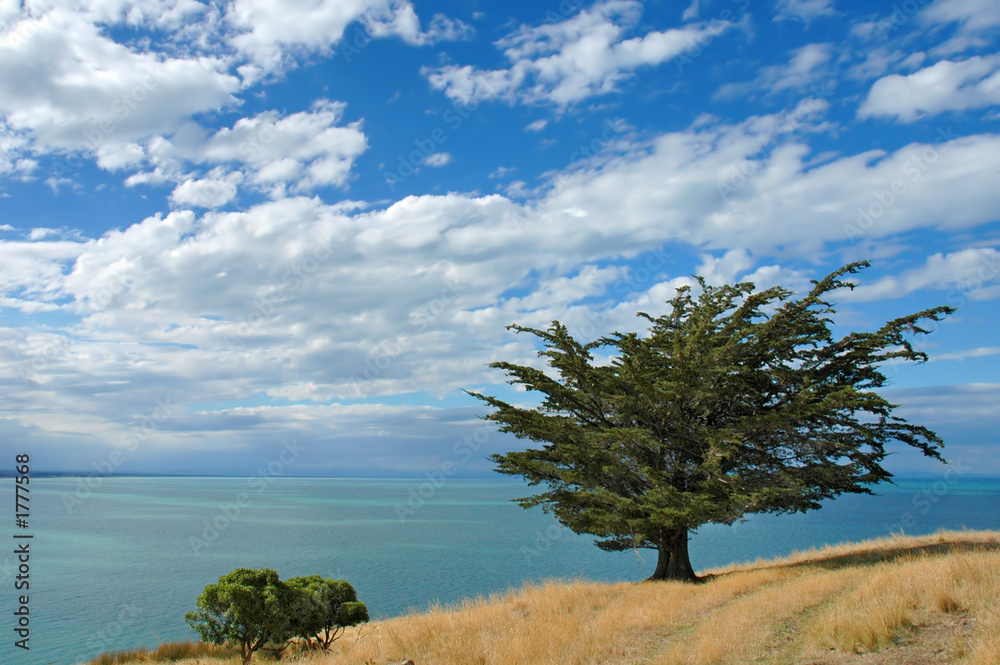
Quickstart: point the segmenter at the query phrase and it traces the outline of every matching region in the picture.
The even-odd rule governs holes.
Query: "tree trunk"
[[[659,544],[657,566],[652,576],[648,578],[650,581],[665,580],[698,581],[690,562],[688,548],[688,528],[679,528],[664,532]]]

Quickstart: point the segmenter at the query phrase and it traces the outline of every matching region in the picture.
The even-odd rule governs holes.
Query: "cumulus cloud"
[[[637,27],[643,6],[634,0],[605,0],[563,21],[534,27],[524,26],[495,43],[512,65],[507,69],[483,70],[470,66],[449,65],[423,69],[433,89],[444,91],[450,98],[466,103],[473,100],[504,98],[515,101],[552,103],[563,107],[593,96],[611,92],[638,67],[661,64],[705,40],[719,35],[731,27],[731,23],[715,21],[662,31],[650,31],[641,36],[626,38],[626,34]]]
[[[217,208],[235,199],[238,185],[243,179],[242,173],[238,172],[224,174],[216,168],[208,177],[196,179],[186,179],[175,188],[169,197],[172,204],[179,206],[189,206],[205,208]]]
[[[350,57],[366,46],[371,39],[396,35],[412,45],[432,44],[438,41],[464,39],[471,35],[471,29],[461,22],[439,14],[432,18],[429,29],[424,31],[411,3],[397,0],[322,0],[318,2],[289,4],[272,0],[235,0],[226,11],[226,22],[233,30],[229,42],[267,71],[279,68],[288,54],[297,50],[326,51],[340,43],[345,56]],[[345,36],[346,29],[355,21],[359,24],[356,31]]]
[[[95,154],[155,134],[174,130],[195,113],[237,105],[238,78],[228,73],[225,61],[212,57],[168,57],[135,49],[113,41],[86,15],[55,8],[40,17],[22,17],[14,28],[22,38],[0,42],[0,111],[9,127],[31,138],[36,149],[78,151]]]
[[[1000,56],[975,56],[963,61],[943,60],[909,75],[894,74],[881,78],[874,83],[858,112],[859,117],[882,117],[895,118],[903,122],[912,122],[920,118],[945,112],[984,108],[1000,103]]]
[[[636,308],[654,310],[691,276],[652,250],[672,246],[697,257],[697,271],[716,284],[739,279],[802,286],[815,276],[760,256],[809,261],[844,241],[866,242],[919,229],[967,229],[996,220],[1000,139],[993,135],[934,137],[890,149],[815,155],[803,135],[823,131],[827,103],[808,100],[786,112],[733,121],[703,117],[691,127],[629,138],[617,134],[612,148],[546,175],[534,190],[520,182],[518,198],[455,193],[371,204],[324,201],[315,190],[345,186],[368,143],[361,121],[345,122],[345,104],[323,99],[304,111],[257,111],[210,130],[192,119],[207,111],[238,108],[238,93],[300,52],[314,53],[392,35],[414,46],[469,36],[467,26],[441,16],[422,26],[411,4],[354,0],[295,4],[238,0],[216,17],[208,5],[180,1],[169,4],[101,2],[102,21],[182,31],[187,20],[220,21],[237,53],[220,56],[209,45],[150,52],[113,42],[94,14],[72,17],[62,9],[18,21],[1,44],[0,172],[31,174],[33,150],[88,150],[106,169],[140,169],[127,182],[172,185],[172,212],[148,217],[93,238],[42,229],[0,243],[0,307],[58,314],[66,323],[55,346],[22,329],[9,331],[19,342],[0,348],[0,385],[22,386],[0,420],[53,437],[66,430],[110,440],[121,434],[122,413],[141,419],[164,395],[178,403],[251,403],[262,395],[302,404],[179,412],[160,428],[162,450],[195,450],[208,432],[236,434],[224,446],[265,446],[292,430],[319,439],[365,443],[388,469],[418,420],[421,434],[450,432],[474,419],[473,411],[337,404],[341,401],[423,391],[439,394],[496,378],[486,364],[499,358],[534,363],[534,347],[503,330],[511,322],[542,326],[557,318],[591,338],[615,329],[634,329]],[[493,71],[453,64],[424,71],[433,86],[456,100],[495,98],[567,106],[616,89],[639,68],[660,64],[731,27],[718,21],[658,32],[640,27],[642,4],[627,0],[608,0],[555,23],[517,29],[496,43],[510,65]],[[994,283],[966,289],[979,259],[995,261],[996,250],[979,248],[946,254],[858,291],[858,302],[943,287],[967,290],[969,297],[993,297]],[[762,70],[753,87],[772,93],[800,91],[820,78],[832,61],[831,44],[808,44],[788,53],[788,63]],[[904,94],[878,112],[880,80],[866,99],[864,114],[904,114],[988,99],[993,67],[909,105]],[[812,20],[832,11],[832,2],[780,2],[784,13]],[[226,211],[244,188],[268,194],[274,200]],[[451,153],[432,154],[427,166],[447,165]],[[46,405],[65,404],[55,422]],[[541,131],[548,121],[535,120],[524,129]]]
[[[700,248],[700,271],[715,283],[744,277],[764,286],[774,283],[807,285],[809,275],[778,265],[758,265],[753,256],[776,252],[811,258],[827,244],[849,240],[844,228],[878,188],[887,188],[929,146],[913,145],[892,153],[846,155],[806,169],[807,149],[789,138],[762,158],[749,159],[781,134],[780,119],[771,116],[733,125],[701,123],[695,128],[665,134],[597,164],[582,163],[552,177],[548,187],[522,204],[498,195],[411,196],[380,209],[328,204],[316,198],[290,197],[232,212],[177,210],[92,239],[37,238],[34,242],[0,241],[0,295],[18,299],[17,307],[55,306],[79,318],[66,354],[53,363],[46,390],[71,390],[70,376],[127,376],[144,386],[170,386],[192,399],[236,400],[267,392],[288,399],[327,400],[455,388],[492,380],[486,365],[498,356],[532,358],[530,343],[510,338],[503,327],[512,322],[542,326],[556,318],[592,335],[633,327],[637,308],[655,309],[691,278],[675,272],[668,256],[638,267],[628,259],[667,245]],[[996,137],[953,140],[936,148],[937,160],[863,233],[872,238],[922,228],[966,228],[995,219],[1000,199],[991,175],[1000,165]],[[981,248],[931,258],[926,267],[859,288],[853,297],[861,301],[924,289],[959,288],[976,275],[980,261],[996,261],[995,249]],[[223,181],[233,173],[221,169],[174,191],[178,203],[191,204],[205,178]],[[733,165],[757,164],[738,182],[728,180]],[[985,297],[995,284],[986,282],[968,298]],[[735,187],[723,196],[719,182]]]
[[[369,35],[374,38],[396,35],[411,45],[427,45],[442,41],[452,41],[468,39],[474,34],[474,29],[458,20],[450,18],[442,14],[435,14],[431,20],[428,31],[421,30],[419,19],[410,3],[389,3],[386,13],[367,12],[361,19]]]
[[[0,40],[0,173],[29,177],[37,165],[36,155],[58,153],[91,158],[104,170],[146,169],[131,182],[182,182],[193,178],[170,152],[185,137],[196,138],[191,119],[204,113],[235,110],[241,105],[240,92],[290,63],[291,55],[325,50],[342,40],[345,28],[354,22],[367,40],[396,35],[414,46],[469,37],[470,29],[459,21],[436,14],[424,30],[410,2],[379,0],[326,1],[303,6],[259,0],[238,0],[222,5],[208,5],[192,0],[141,0],[137,3],[80,1],[48,5],[5,3]],[[299,191],[344,184],[354,157],[367,146],[357,124],[345,129],[331,126],[341,117],[342,105],[321,100],[310,111],[281,118],[274,112],[248,117],[214,140],[216,153],[225,140],[274,125],[276,142],[242,158],[254,165],[246,181],[282,196],[286,188]],[[167,38],[160,40],[116,41],[112,27],[161,31]],[[65,182],[70,170],[64,166],[50,181],[54,188]]]
[[[911,269],[898,276],[887,276],[872,283],[862,285],[845,295],[844,300],[860,302],[904,297],[917,291],[928,289],[949,291],[949,305],[961,305],[967,300],[988,300],[1000,297],[1000,252],[992,248],[971,248],[948,254],[937,253],[927,257],[925,265]]]
[[[146,165],[151,169],[130,176],[126,181],[131,185],[177,182],[183,190],[179,195],[175,189],[175,203],[194,199],[187,192],[212,190],[213,205],[202,207],[214,207],[222,193],[227,193],[224,203],[236,195],[235,187],[242,183],[276,197],[313,190],[320,187],[346,185],[354,160],[368,148],[361,121],[341,125],[346,104],[321,99],[314,102],[310,110],[282,116],[276,110],[238,119],[233,125],[210,132],[193,123],[186,125],[169,138],[157,137],[149,141],[144,151]],[[190,165],[232,169],[238,172],[221,180],[217,176],[200,179],[185,172]]]

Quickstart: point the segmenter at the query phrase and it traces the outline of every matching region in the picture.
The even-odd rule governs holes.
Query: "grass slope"
[[[293,655],[284,659],[315,665],[383,665],[411,659],[418,665],[629,664],[672,665],[914,665],[928,663],[1000,665],[1000,532],[963,531],[923,537],[896,537],[803,552],[784,559],[709,571],[705,584],[553,582],[351,629],[335,644],[333,653]],[[231,665],[241,661],[192,653],[177,665]],[[107,654],[102,665],[124,662]],[[148,653],[144,662],[164,662]],[[258,653],[253,662],[266,662]]]

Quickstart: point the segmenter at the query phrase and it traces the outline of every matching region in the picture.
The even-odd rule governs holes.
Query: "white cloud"
[[[548,102],[564,107],[593,96],[611,92],[637,68],[648,65],[658,65],[690,48],[722,33],[733,24],[720,21],[707,22],[678,29],[648,32],[644,35],[626,39],[625,35],[637,26],[643,5],[633,0],[604,0],[561,22],[532,27],[525,26],[495,43],[512,63],[508,69],[482,70],[469,66],[449,65],[424,71],[432,87],[461,102],[500,98],[530,102]]]
[[[782,65],[763,67],[758,75],[753,81],[740,83],[730,83],[722,85],[714,95],[719,98],[730,99],[755,95],[763,91],[777,93],[786,90],[803,90],[824,76],[832,55],[832,44],[809,44],[793,51],[789,63]]]
[[[411,2],[392,0],[320,0],[308,3],[289,3],[272,0],[235,0],[226,12],[226,21],[235,31],[229,40],[233,45],[266,70],[278,69],[289,51],[302,50],[324,52],[339,44],[344,55],[349,61],[374,38],[396,35],[413,45],[431,44],[437,41],[463,39],[470,35],[470,27],[439,14],[433,17],[428,31],[422,31]],[[345,30],[356,21],[360,24],[345,36]]]
[[[769,82],[769,87],[773,93],[787,89],[802,89],[820,76],[819,70],[831,59],[831,46],[827,44],[810,44],[797,50],[787,66],[772,71],[773,81]]]
[[[778,0],[775,9],[778,18],[796,18],[804,21],[807,25],[817,18],[824,16],[831,16],[836,14],[833,4],[833,0]]]
[[[239,80],[226,72],[226,62],[209,56],[176,58],[134,50],[107,37],[87,16],[55,8],[39,18],[24,18],[17,24],[23,38],[0,44],[0,111],[9,127],[31,137],[36,150],[59,149],[95,153],[177,128],[189,115],[235,105]]]
[[[992,0],[937,0],[919,12],[919,17],[925,25],[943,25],[958,23],[957,33],[953,38],[938,46],[935,50],[940,53],[958,53],[974,48],[987,46],[1000,23],[1000,4]]]
[[[440,167],[449,164],[452,160],[452,154],[445,152],[438,152],[427,156],[423,163],[431,167]]]
[[[1000,298],[1000,290],[993,287],[1000,283],[1000,252],[991,248],[964,249],[948,254],[937,253],[927,257],[925,265],[907,271],[897,277],[889,276],[878,280],[871,284],[863,284],[844,296],[844,300],[860,302],[904,297],[919,290],[929,289],[950,291],[949,304],[953,305],[963,299],[982,300]]]
[[[391,0],[324,1],[306,6],[260,0],[237,0],[220,7],[190,0],[97,0],[49,4],[30,3],[26,8],[5,5],[7,29],[0,34],[0,173],[29,178],[37,163],[33,156],[48,153],[80,153],[107,170],[147,168],[130,182],[180,182],[193,179],[168,149],[185,136],[181,128],[202,113],[238,107],[242,89],[286,65],[293,54],[325,50],[342,40],[344,29],[353,21],[366,39],[396,35],[414,46],[470,36],[467,25],[437,14],[423,30],[410,2]],[[269,190],[273,196],[345,184],[354,157],[367,146],[358,124],[334,128],[329,118],[339,119],[343,106],[322,101],[309,112],[278,119],[276,112],[246,119],[249,125],[273,123],[280,135],[274,145],[258,151],[263,156],[248,170],[246,183]],[[163,31],[165,40],[115,41],[113,27]],[[48,179],[53,188],[68,182],[69,169],[62,165],[62,172]],[[234,54],[224,45],[227,40],[240,50]],[[293,135],[308,137],[294,146]]]
[[[530,123],[525,127],[525,131],[534,132],[540,131],[545,128],[548,124],[548,120],[544,119],[539,119]]]
[[[926,60],[927,56],[924,52],[909,53],[904,51],[890,49],[883,47],[876,47],[867,52],[863,61],[850,67],[846,73],[850,78],[865,80],[874,79],[885,75],[891,68],[898,72],[917,69]]]
[[[0,117],[0,175],[4,175],[33,170],[31,163],[24,156],[27,152],[29,140],[25,133],[12,130]]]
[[[32,242],[0,240],[0,295],[3,305],[31,312],[54,307],[77,319],[63,330],[70,342],[6,408],[21,422],[47,434],[74,426],[111,440],[123,412],[142,414],[164,392],[184,403],[240,401],[263,395],[320,402],[363,396],[451,390],[495,380],[486,364],[499,358],[528,363],[535,356],[531,340],[515,338],[503,329],[512,322],[543,327],[556,318],[589,336],[637,328],[634,313],[640,307],[655,314],[677,286],[691,281],[669,258],[632,268],[622,260],[673,243],[702,257],[698,270],[719,283],[737,277],[766,283],[799,284],[809,276],[755,257],[777,253],[810,261],[848,238],[844,227],[896,178],[908,185],[864,233],[868,239],[924,228],[966,229],[995,220],[1000,201],[994,175],[1000,164],[1000,138],[987,135],[907,146],[891,153],[869,152],[832,157],[816,167],[799,133],[789,132],[778,114],[730,124],[704,119],[691,128],[620,146],[600,160],[581,161],[520,203],[498,195],[411,196],[378,209],[299,196],[253,205],[239,212],[175,210],[90,239],[67,240],[51,234]],[[279,426],[313,433],[344,417],[354,426],[402,431],[377,420],[415,418],[415,411],[375,407],[363,413],[335,405],[311,404],[180,415],[162,445],[192,448],[209,431],[271,436]],[[238,178],[236,164],[255,175],[274,159],[293,159],[298,138],[276,138],[313,119],[300,118],[260,149],[282,142],[286,148],[261,156],[261,168],[239,150],[244,138],[292,116],[261,115],[187,145],[184,132],[148,152],[217,168],[191,178],[191,192],[177,188],[178,203],[190,204],[200,180]],[[941,257],[942,269],[902,278],[903,288],[920,288],[943,275],[958,289],[975,261],[961,253]],[[30,358],[29,351],[0,345],[2,381],[19,381],[16,371]],[[934,159],[913,182],[907,170],[933,147]],[[804,113],[801,131],[812,131],[823,119]],[[57,422],[43,416],[56,399],[62,405]],[[111,389],[126,406],[109,407]],[[332,127],[329,117],[315,127]]]
[[[148,164],[154,169],[128,177],[129,185],[192,181],[198,178],[184,172],[188,165],[224,166],[243,171],[240,179],[227,179],[223,190],[227,192],[240,183],[269,193],[278,198],[286,195],[286,190],[294,193],[311,191],[320,187],[346,185],[355,159],[369,147],[359,121],[340,126],[346,104],[320,99],[307,111],[282,116],[275,110],[240,119],[231,126],[209,133],[194,123],[186,125],[168,139],[157,137],[150,141],[145,150]],[[223,191],[205,180],[199,187],[215,189],[214,202]],[[188,186],[175,202],[188,199]]]
[[[216,208],[222,206],[236,198],[238,184],[242,182],[243,176],[241,172],[233,172],[225,174],[220,170],[216,169],[208,177],[197,179],[186,179],[175,188],[170,196],[170,202],[176,206],[189,206],[207,208]]]
[[[696,271],[698,275],[704,277],[709,284],[716,285],[733,283],[739,275],[746,273],[753,267],[754,262],[749,253],[744,249],[731,249],[720,257],[715,257],[710,254],[702,255],[701,262]]]
[[[53,235],[59,233],[56,229],[37,227],[39,228],[34,228],[29,232],[28,239],[32,241],[41,240],[50,235]]]
[[[195,345],[222,354],[219,362],[228,363],[239,355],[225,347],[228,334],[239,348],[265,339],[269,345],[299,329],[294,346],[274,346],[272,352],[296,358],[328,353],[357,357],[379,342],[409,331],[412,344],[433,349],[455,334],[490,337],[486,329],[451,328],[459,312],[498,306],[498,295],[536,269],[550,271],[546,284],[579,283],[579,262],[637,253],[672,241],[721,251],[723,258],[703,264],[704,271],[725,280],[750,268],[747,250],[767,254],[780,242],[785,251],[811,256],[826,243],[850,240],[845,229],[872,200],[872,191],[887,190],[929,146],[916,144],[892,154],[849,155],[806,169],[806,149],[790,140],[772,150],[726,197],[719,189],[737,166],[781,134],[780,121],[772,116],[737,125],[701,125],[698,130],[669,133],[599,165],[587,164],[555,177],[550,190],[521,205],[499,196],[474,197],[461,195],[408,197],[384,210],[350,214],[350,208],[326,205],[316,199],[290,198],[232,213],[171,213],[82,244],[65,242],[5,243],[11,251],[29,246],[62,251],[18,259],[6,273],[9,285],[21,284],[47,302],[61,298],[88,304],[117,281],[129,283],[112,305],[88,315],[86,327],[93,335]],[[994,219],[1000,195],[990,181],[1000,159],[1000,138],[973,137],[938,146],[934,163],[864,232],[867,237],[880,237],[919,228],[966,228]],[[431,320],[422,307],[438,298],[450,282],[464,286],[420,337],[410,321]],[[329,387],[358,370],[331,365],[300,379]],[[241,323],[254,312],[258,299],[273,297],[261,306],[270,311],[246,338],[238,336]],[[393,386],[417,389],[406,377],[416,370],[407,360],[392,371]],[[445,378],[450,361],[430,351],[421,361]],[[522,315],[511,303],[491,315],[508,323]],[[315,315],[321,310],[364,313],[331,321]],[[198,181],[174,193],[179,202],[189,203]],[[129,269],[129,278],[114,278],[122,259],[142,269]],[[551,320],[560,314],[555,298],[549,310],[530,314]],[[68,250],[79,258],[67,274],[61,266]],[[237,177],[221,170],[205,178]],[[295,271],[310,263],[314,267],[297,277]],[[554,293],[569,288],[545,286]]]
[[[420,29],[420,21],[410,3],[396,3],[390,4],[388,13],[368,12],[361,19],[365,26],[367,33],[374,38],[397,35],[409,44],[416,45],[427,45],[442,41],[452,41],[470,39],[474,32],[472,28],[460,21],[449,18],[442,14],[433,15],[428,32]]]
[[[699,11],[699,0],[692,0],[692,2],[684,11],[682,15],[682,20],[686,21],[696,19],[698,15]]]
[[[862,118],[876,116],[895,118],[903,122],[911,122],[928,115],[934,115],[949,111],[957,111],[988,107],[1000,103],[1000,56],[985,57],[975,56],[959,62],[944,60],[909,75],[889,75],[875,82],[857,114]]]
[[[1000,354],[1000,347],[980,347],[971,349],[948,353],[936,353],[929,359],[932,361],[964,360],[972,358],[978,358]]]

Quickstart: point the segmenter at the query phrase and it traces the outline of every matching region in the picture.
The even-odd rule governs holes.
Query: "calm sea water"
[[[594,546],[591,537],[572,534],[538,509],[525,511],[508,500],[531,492],[516,480],[448,480],[437,489],[419,480],[322,479],[279,478],[253,486],[245,479],[195,478],[106,478],[89,494],[76,478],[32,480],[30,534],[30,652],[14,647],[15,576],[18,571],[9,530],[0,560],[0,606],[4,618],[0,662],[21,665],[73,665],[101,652],[195,638],[183,618],[205,585],[237,567],[270,567],[284,578],[312,574],[350,580],[375,619],[517,587],[528,581],[573,577],[610,581],[640,579],[651,574],[656,554],[647,550],[640,562],[633,553],[604,553]],[[753,517],[740,525],[703,527],[693,538],[690,551],[696,569],[785,554],[816,545],[864,539],[901,530],[916,534],[948,528],[1000,529],[1000,479],[947,479],[907,479],[879,489],[880,496],[846,496],[808,514]],[[13,506],[13,481],[3,480],[2,502]]]

